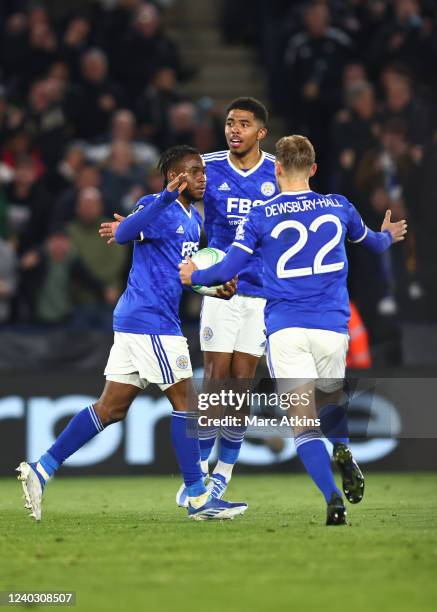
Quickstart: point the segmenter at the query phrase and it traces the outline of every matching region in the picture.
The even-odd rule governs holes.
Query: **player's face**
[[[206,182],[205,165],[202,159],[199,155],[188,155],[178,164],[177,173],[187,173],[187,189],[182,193],[191,201],[198,201],[202,199],[204,195],[206,186]]]
[[[225,130],[225,135],[229,149],[234,154],[238,156],[243,156],[258,146],[259,141],[265,137],[266,133],[266,128],[257,120],[252,112],[238,109],[232,109],[229,113],[226,119]]]

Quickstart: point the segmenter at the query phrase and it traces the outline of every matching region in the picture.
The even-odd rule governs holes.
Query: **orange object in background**
[[[350,308],[351,314],[348,329],[350,340],[346,363],[348,368],[363,369],[367,369],[372,366],[371,353],[370,355],[368,334],[358,310],[354,304],[350,301]]]

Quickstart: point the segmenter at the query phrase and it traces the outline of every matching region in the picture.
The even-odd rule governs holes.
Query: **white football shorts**
[[[267,344],[267,363],[271,377],[276,379],[282,393],[285,382],[279,379],[305,379],[314,380],[317,388],[328,393],[335,391],[342,388],[346,365],[346,356],[348,348],[349,335],[328,330],[293,327],[280,330],[270,335]]]
[[[236,351],[260,357],[264,354],[266,341],[264,315],[265,299],[258,297],[246,296],[236,294],[230,300],[226,300],[205,296],[203,300],[200,322],[200,340],[201,350],[228,353],[232,353]]]
[[[187,340],[184,336],[164,335],[151,335],[120,332],[115,331],[114,336],[114,341],[104,373],[107,380],[134,385],[144,390],[151,383],[157,384],[163,391],[183,379],[192,377],[192,370]]]

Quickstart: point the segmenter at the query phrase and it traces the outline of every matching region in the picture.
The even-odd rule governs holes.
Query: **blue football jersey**
[[[257,250],[261,253],[264,267],[264,292],[267,299],[265,314],[268,335],[285,328],[294,327],[323,329],[346,333],[350,314],[347,286],[348,264],[345,247],[346,236],[351,242],[359,242],[365,238],[367,229],[355,207],[343,196],[334,194],[324,195],[310,191],[306,192],[284,192],[251,211],[238,228],[234,244],[249,252]]]
[[[114,331],[145,334],[182,335],[179,314],[179,306],[182,290],[182,286],[180,282],[178,265],[186,256],[190,256],[198,250],[202,219],[198,211],[191,205],[189,212],[177,199],[151,222],[142,228],[141,241],[135,242],[131,269],[129,275],[126,289],[120,298],[114,311],[113,325]],[[146,196],[140,199],[133,214],[148,204],[160,194]]]
[[[235,233],[239,223],[249,212],[252,208],[261,204],[267,199],[272,197],[278,192],[274,171],[274,156],[263,151],[259,163],[248,171],[239,170],[230,162],[229,150],[203,155],[206,166],[207,183],[204,198],[204,227],[209,246],[227,251],[235,238]],[[255,254],[248,265],[239,273],[238,293],[259,296],[263,295],[262,261],[260,254]]]

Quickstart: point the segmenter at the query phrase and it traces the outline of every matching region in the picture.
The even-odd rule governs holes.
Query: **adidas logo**
[[[223,184],[218,187],[218,190],[223,191],[229,191],[231,190],[229,186],[225,181]]]
[[[176,231],[176,233],[182,234],[184,233],[184,229],[182,225],[180,225]]]

